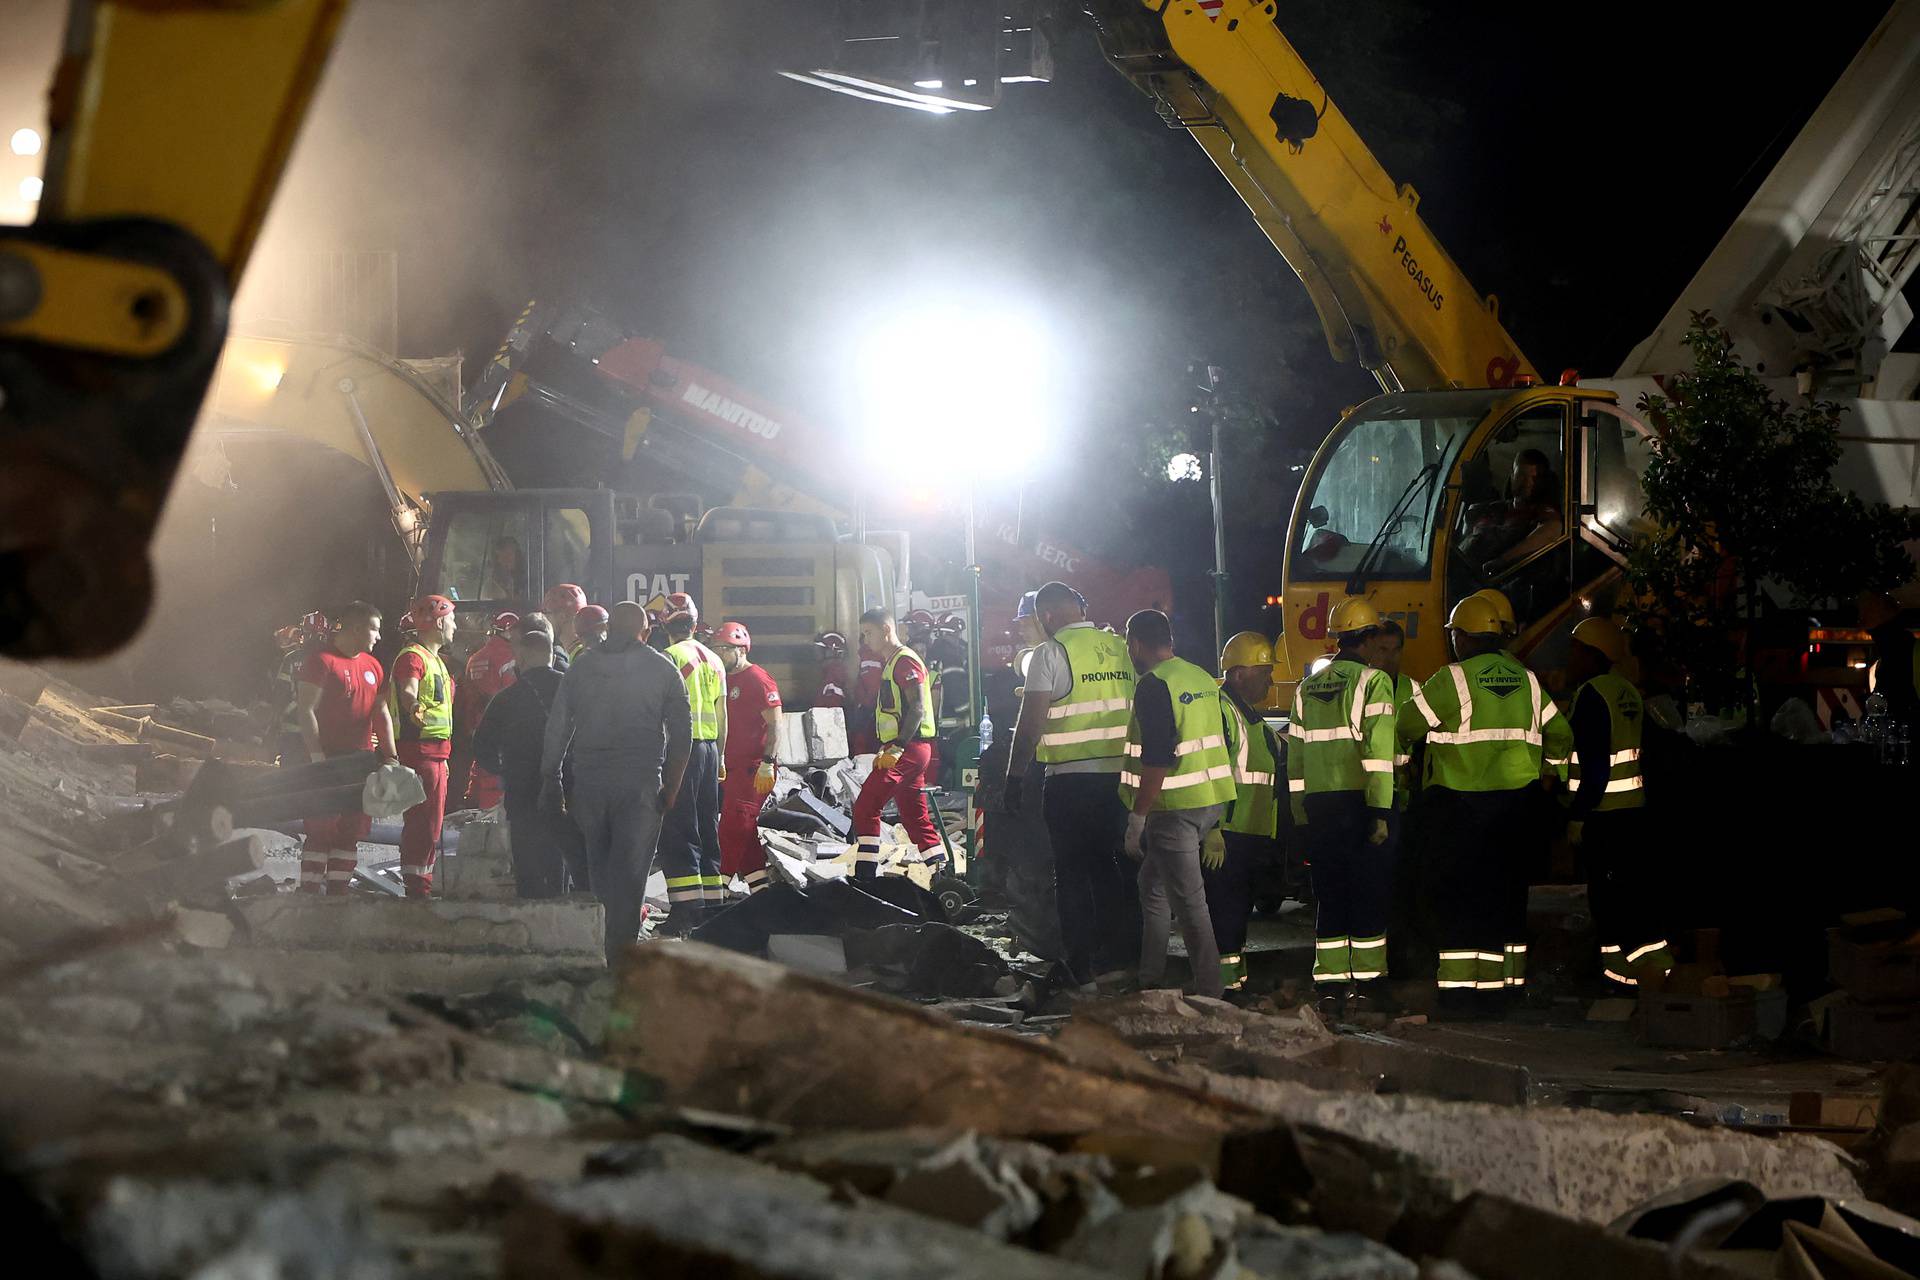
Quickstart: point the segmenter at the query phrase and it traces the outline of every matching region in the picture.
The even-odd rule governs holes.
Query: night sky
[[[1088,30],[1068,22],[1057,43],[1055,83],[1009,87],[1001,110],[936,118],[840,98],[777,78],[776,69],[814,66],[827,0],[735,0],[639,5],[626,0],[358,0],[271,219],[261,253],[314,246],[400,250],[404,355],[465,351],[471,376],[529,296],[599,307],[761,395],[829,424],[847,415],[850,343],[878,317],[928,299],[1033,303],[1055,328],[1065,400],[1051,449],[1006,461],[1006,476],[1099,553],[1167,562],[1183,591],[1182,610],[1205,612],[1206,516],[1204,490],[1151,475],[1183,439],[1191,361],[1218,363],[1258,421],[1231,441],[1230,531],[1238,608],[1276,586],[1291,467],[1372,380],[1329,359],[1301,289],[1199,149],[1101,61]],[[1421,190],[1421,212],[1544,373],[1572,365],[1603,375],[1651,328],[1885,9],[1884,3],[1828,3],[1785,24],[1731,6],[1347,3],[1288,5],[1281,24],[1392,176]],[[14,96],[56,4],[42,0],[4,64]]]

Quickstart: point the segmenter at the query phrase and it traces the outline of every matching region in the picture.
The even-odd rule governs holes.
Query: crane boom
[[[1216,5],[1166,4],[1161,0],[1097,0],[1087,5],[1109,62],[1155,101],[1167,124],[1188,130],[1245,202],[1259,226],[1306,287],[1335,359],[1368,368],[1385,391],[1451,386],[1506,386],[1535,371],[1499,321],[1497,298],[1480,296],[1419,216],[1417,191],[1394,183],[1274,21],[1271,4],[1256,0],[1222,0]]]

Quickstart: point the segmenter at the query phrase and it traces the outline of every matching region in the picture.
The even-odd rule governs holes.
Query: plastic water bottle
[[[983,755],[989,750],[992,744],[993,724],[990,715],[983,706],[979,730],[979,751]]]

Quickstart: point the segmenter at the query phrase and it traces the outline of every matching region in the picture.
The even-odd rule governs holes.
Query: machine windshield
[[[1295,528],[1295,577],[1311,580],[1345,578],[1361,570],[1370,578],[1424,577],[1428,569],[1448,473],[1468,435],[1507,392],[1484,391],[1393,394],[1368,404],[1344,424],[1321,469],[1311,479]]]

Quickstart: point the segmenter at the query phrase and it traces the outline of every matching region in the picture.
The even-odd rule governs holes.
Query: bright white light
[[[932,80],[925,80],[913,82],[915,88],[926,90],[938,90],[944,87],[943,81],[936,79]]]
[[[1197,455],[1190,453],[1180,453],[1173,456],[1168,462],[1166,472],[1168,480],[1174,482],[1203,479],[1203,472],[1201,462]]]
[[[908,480],[924,485],[928,475],[1012,473],[1049,439],[1055,416],[1056,358],[1047,328],[1032,314],[1010,308],[945,306],[916,309],[876,326],[857,348],[855,371],[867,456],[903,466]]]
[[[40,176],[30,175],[21,179],[19,186],[19,193],[22,200],[28,203],[37,203],[41,198],[43,191],[43,181]]]
[[[11,135],[10,144],[13,154],[23,157],[37,155],[41,149],[42,141],[40,134],[31,128],[20,128]]]
[[[1330,666],[1333,660],[1332,656],[1321,656],[1310,663],[1306,673],[1309,677],[1316,675]]]

